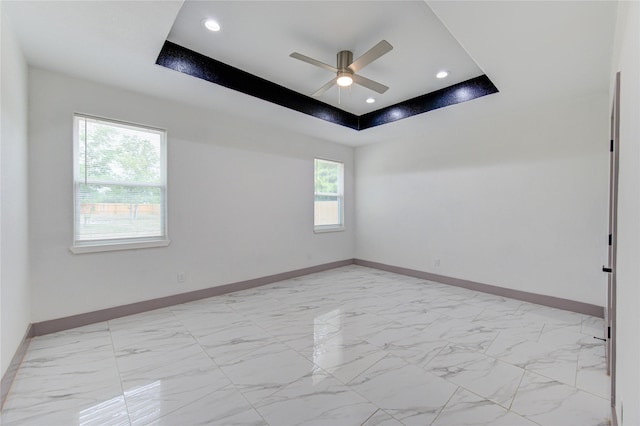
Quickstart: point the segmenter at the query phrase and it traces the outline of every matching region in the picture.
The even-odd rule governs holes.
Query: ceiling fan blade
[[[392,50],[394,48],[385,40],[383,40],[376,45],[354,61],[347,67],[354,72],[358,71],[375,60]]]
[[[387,91],[389,87],[377,82],[356,74],[355,73],[352,77],[355,83],[374,91],[380,94],[382,94]]]
[[[324,85],[322,87],[312,94],[313,97],[317,97],[320,96],[326,91],[332,87],[336,84],[337,77],[335,78],[334,78]]]
[[[296,52],[290,54],[290,58],[291,57],[316,66],[332,72],[338,72],[337,68],[334,67],[314,59]]]

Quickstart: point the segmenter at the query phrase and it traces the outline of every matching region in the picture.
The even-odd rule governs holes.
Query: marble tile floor
[[[1,425],[65,426],[70,425],[328,425],[401,425],[592,426],[609,424],[609,380],[605,373],[604,343],[594,338],[604,333],[601,319],[353,265],[248,290],[33,338],[0,416]]]

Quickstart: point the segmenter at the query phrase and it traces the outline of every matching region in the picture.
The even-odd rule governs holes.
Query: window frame
[[[344,177],[345,173],[345,166],[344,162],[336,160],[319,157],[314,157],[313,166],[313,176],[314,198],[313,209],[314,213],[313,224],[313,229],[314,233],[340,232],[345,230],[345,204],[344,185],[345,181]],[[337,184],[338,190],[336,194],[330,193],[316,193],[316,162],[319,161],[338,164],[340,166],[338,174],[338,180]],[[315,220],[315,199],[317,195],[326,196],[336,196],[337,198],[339,211],[339,219],[340,223],[336,224],[322,225],[316,225]]]
[[[75,254],[160,247],[165,247],[169,245],[168,226],[167,149],[167,133],[166,129],[135,123],[80,113],[73,113],[73,171],[72,175],[73,183],[73,242],[69,250]],[[79,225],[81,218],[80,205],[78,201],[80,184],[84,180],[79,176],[80,170],[79,158],[80,152],[80,137],[79,126],[82,119],[101,122],[108,125],[112,124],[116,127],[123,127],[160,134],[160,185],[151,185],[144,183],[137,185],[133,185],[129,182],[108,182],[109,185],[136,186],[149,186],[160,187],[160,215],[162,235],[150,237],[131,237],[88,240],[79,240]],[[105,183],[96,181],[90,183]]]

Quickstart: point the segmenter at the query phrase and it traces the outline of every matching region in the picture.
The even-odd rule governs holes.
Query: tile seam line
[[[441,408],[436,416],[430,424],[431,425],[435,424],[442,414],[449,403],[460,389],[468,390],[460,385],[456,384],[457,388],[456,389],[450,396],[446,402]],[[488,401],[485,397],[480,397],[482,398]]]
[[[123,401],[125,405],[127,412],[127,416],[129,420],[129,425],[133,424],[131,417],[131,415],[127,401],[125,393],[124,386],[120,369],[117,358],[115,344],[112,333],[110,321],[106,321],[107,329],[109,335],[109,339],[111,343],[111,348],[113,353],[114,361],[122,394]]]
[[[182,326],[187,332],[194,340],[194,342],[200,349],[203,353],[203,355],[210,359],[213,363],[225,376],[229,381],[231,385],[235,385],[226,375],[220,368],[218,364],[206,353],[200,344],[197,340],[192,334],[190,330],[186,327],[180,318],[170,309],[168,310],[172,315]],[[218,389],[214,390],[194,400],[190,401],[186,404],[182,406],[176,408],[158,417],[153,421],[158,421],[167,416],[177,411],[195,403],[201,400],[218,391],[228,387],[228,385]],[[175,305],[173,306],[178,306],[183,304]],[[126,403],[126,397],[125,400]],[[130,423],[133,424],[133,422]]]

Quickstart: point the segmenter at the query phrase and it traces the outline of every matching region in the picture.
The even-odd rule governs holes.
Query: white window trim
[[[315,204],[315,195],[322,195],[337,196],[340,200],[339,207],[340,205],[340,224],[322,225],[315,225],[315,220],[313,229],[314,233],[319,234],[323,233],[340,232],[345,231],[345,216],[344,214],[345,210],[344,179],[345,165],[342,161],[318,157],[314,157],[314,206]],[[328,193],[320,193],[316,194],[315,189],[315,160],[319,160],[327,162],[337,163],[342,166],[342,172],[338,177],[338,194]]]
[[[166,239],[146,240],[144,241],[140,240],[129,242],[124,242],[121,238],[117,243],[105,241],[91,241],[90,244],[77,244],[70,247],[70,251],[75,254],[102,252],[113,251],[138,249],[169,246],[170,240]]]
[[[73,118],[73,213],[73,241],[69,249],[71,253],[78,254],[137,249],[169,246],[170,242],[168,234],[168,200],[167,195],[168,191],[167,166],[167,141],[168,137],[166,129],[135,123],[78,113],[74,113]],[[164,232],[164,236],[144,238],[126,238],[103,240],[94,240],[78,241],[76,225],[78,217],[76,178],[79,150],[79,138],[78,118],[82,118],[114,123],[114,124],[129,127],[137,127],[162,133],[161,166],[161,178],[164,189],[160,194],[164,199],[162,216]]]
[[[342,225],[317,225],[319,226],[314,226],[314,233],[318,234],[325,233],[338,232],[342,232],[346,230],[346,228]]]

